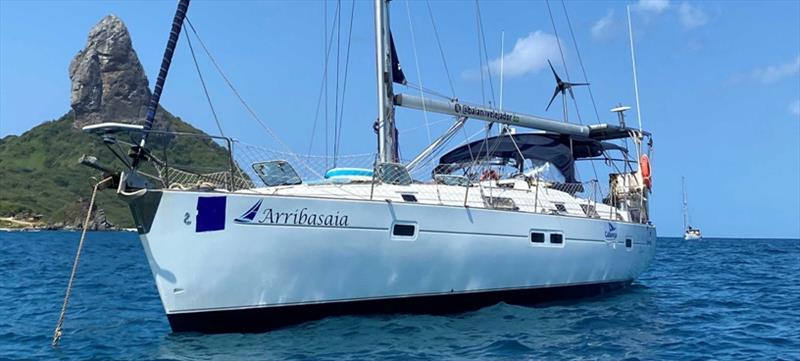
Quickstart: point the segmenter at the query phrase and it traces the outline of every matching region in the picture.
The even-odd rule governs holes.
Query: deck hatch
[[[272,161],[258,162],[251,165],[253,169],[266,186],[296,185],[301,184],[302,180],[291,165],[286,160],[274,160]]]

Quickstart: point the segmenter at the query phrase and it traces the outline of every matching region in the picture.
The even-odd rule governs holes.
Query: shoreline
[[[57,228],[44,226],[45,227],[20,227],[16,228],[0,227],[0,232],[30,232],[53,231],[78,232],[82,231],[80,228],[66,227]],[[115,228],[92,230],[88,230],[88,232],[137,232],[136,228],[119,228],[115,227]]]
[[[83,228],[72,225],[62,225],[62,223],[50,224],[40,221],[31,219],[27,220],[23,220],[12,217],[0,217],[0,232],[22,231],[26,232],[47,231],[79,231]],[[90,231],[136,231],[136,228],[126,228],[114,226],[110,226],[102,229],[90,229]]]

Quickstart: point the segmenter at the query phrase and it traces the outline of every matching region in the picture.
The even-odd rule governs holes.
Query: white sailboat
[[[579,125],[452,100],[440,101],[394,92],[396,55],[390,37],[388,0],[374,0],[378,103],[378,159],[364,169],[324,169],[320,180],[299,174],[309,165],[298,157],[243,160],[236,151],[244,146],[229,138],[211,137],[227,144],[231,164],[218,172],[201,174],[171,165],[148,148],[147,137],[164,133],[151,129],[154,111],[188,2],[181,0],[145,127],[102,123],[84,129],[104,136],[105,144],[123,143],[115,137],[124,132],[144,133],[140,142],[133,146],[134,160],[121,174],[95,163],[115,180],[118,195],[129,204],[172,331],[227,332],[261,331],[331,315],[359,313],[446,313],[470,310],[500,302],[523,304],[594,294],[626,287],[649,266],[656,247],[656,230],[649,219],[649,133],[620,124]],[[454,125],[413,161],[402,163],[398,156],[394,109],[398,106],[454,116]],[[411,175],[469,119],[506,124],[539,131],[531,133],[504,133],[458,147],[443,155],[427,178]],[[601,197],[599,181],[579,183],[575,175],[575,161],[597,158],[623,164],[608,176],[608,195]],[[549,167],[564,176],[560,181],[544,179],[542,169]],[[623,139],[633,140],[632,150],[612,142]],[[151,164],[159,171],[153,176],[144,171],[145,164]],[[170,132],[169,137],[194,136]]]
[[[684,234],[684,240],[698,240],[702,239],[702,234],[700,229],[692,227],[690,222],[687,195],[685,183],[685,179],[686,178],[682,177],[683,203]]]

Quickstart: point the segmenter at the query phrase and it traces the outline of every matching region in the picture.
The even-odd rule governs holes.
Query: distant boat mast
[[[688,203],[686,190],[685,183],[685,177],[682,177],[682,181],[683,201],[683,216],[684,230],[685,232],[688,228],[689,223],[688,218],[689,217],[688,212]]]

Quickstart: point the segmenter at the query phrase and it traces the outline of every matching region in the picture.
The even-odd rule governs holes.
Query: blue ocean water
[[[59,347],[49,347],[80,233],[72,232],[0,232],[0,359],[122,359],[217,360],[284,359],[621,359],[800,359],[800,240],[709,239],[692,243],[677,239],[659,239],[657,256],[650,268],[629,290],[593,298],[528,307],[501,304],[463,314],[447,316],[384,315],[330,318],[262,334],[171,334],[138,238],[134,233],[89,233]]]

